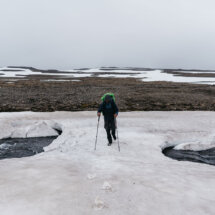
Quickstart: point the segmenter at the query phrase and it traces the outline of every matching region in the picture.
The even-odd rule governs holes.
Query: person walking
[[[107,133],[108,145],[109,147],[112,143],[112,136],[115,141],[116,139],[116,133],[115,135],[116,129],[116,118],[118,115],[118,108],[115,102],[115,99],[114,94],[110,93],[106,93],[102,98],[103,102],[100,104],[97,114],[99,118],[101,115],[101,113],[103,113],[104,119],[104,127]]]

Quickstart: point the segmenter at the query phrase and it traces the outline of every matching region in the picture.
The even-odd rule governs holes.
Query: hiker
[[[118,108],[114,100],[115,100],[114,94],[108,93],[102,97],[103,102],[102,103],[99,107],[97,115],[100,117],[102,112],[104,116],[104,128],[106,129],[108,142],[109,147],[112,143],[112,137],[113,137],[114,140],[116,140],[116,136],[115,132],[116,128],[116,118],[118,115]],[[110,135],[112,134],[112,136]]]

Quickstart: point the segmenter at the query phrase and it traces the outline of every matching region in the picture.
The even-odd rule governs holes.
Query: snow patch
[[[3,67],[5,68],[0,68],[0,72],[2,73],[2,77],[15,78],[13,77],[17,78],[21,78],[25,77],[29,75],[41,75],[44,73],[40,72],[36,71],[38,72],[36,72],[29,69],[13,68]],[[20,71],[17,71],[18,70]]]
[[[63,82],[76,81],[81,81],[79,80],[73,80],[59,79],[49,79],[47,80],[41,80],[41,82]]]
[[[83,69],[75,70],[77,69],[61,71],[53,73],[49,71],[50,72],[45,72],[33,71],[29,69],[15,68],[9,68],[5,67],[0,69],[1,77],[16,78],[22,78],[31,75],[39,75],[54,76],[58,76],[62,77],[62,80],[54,79],[41,80],[44,81],[81,81],[79,80],[64,80],[63,78],[68,78],[66,77],[75,78],[95,77],[106,78],[136,78],[140,79],[145,82],[158,81],[164,81],[184,83],[191,83],[202,84],[215,85],[215,77],[185,77],[174,75],[176,74],[165,73],[164,70],[147,70],[149,71],[143,70],[144,71],[138,70],[134,70],[126,68],[118,69],[111,69],[105,70],[101,68],[89,69],[87,70]],[[213,73],[213,71],[179,71],[183,74],[184,72],[188,73],[193,74],[201,72],[202,73]]]
[[[215,78],[213,77],[209,78],[207,77],[190,77],[176,76],[176,75],[163,72],[163,70],[153,70],[155,71],[150,71],[145,74],[144,77],[143,81],[147,82],[158,81],[176,82],[181,83],[188,83],[205,84],[211,85],[215,84]]]

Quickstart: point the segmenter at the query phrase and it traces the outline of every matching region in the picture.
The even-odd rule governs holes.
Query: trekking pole
[[[100,115],[98,118],[97,127],[96,138],[95,142],[95,146],[94,150],[96,150],[97,143],[98,131],[99,127]]]
[[[118,131],[118,127],[116,119],[115,118],[116,129],[117,133],[118,147],[119,153],[120,151],[120,147],[119,138]]]

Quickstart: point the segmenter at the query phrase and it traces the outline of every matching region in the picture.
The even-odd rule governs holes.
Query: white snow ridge
[[[144,112],[120,113],[118,120],[119,136],[121,151],[119,152],[116,142],[111,146],[107,146],[106,134],[101,120],[99,130],[97,150],[94,151],[95,138],[97,121],[95,112],[67,112],[39,113],[23,112],[21,113],[0,113],[0,138],[13,137],[22,137],[52,135],[56,133],[55,129],[61,129],[62,133],[52,144],[45,148],[45,152],[31,157],[0,160],[0,214],[5,215],[90,215],[98,214],[103,215],[201,215],[213,215],[215,211],[215,167],[210,165],[172,160],[162,154],[162,149],[168,145],[193,148],[203,148],[214,147],[215,125],[215,112]]]

